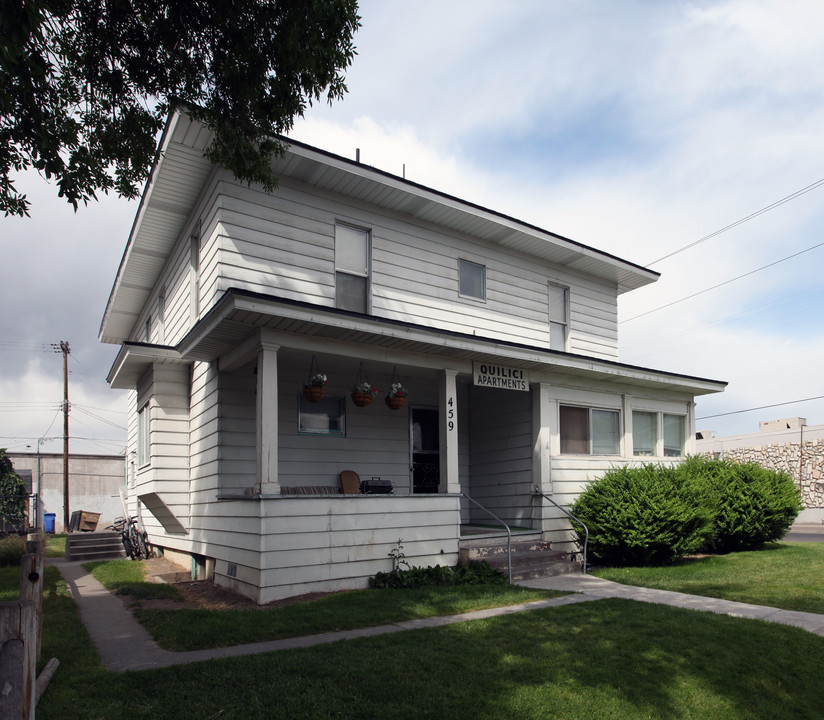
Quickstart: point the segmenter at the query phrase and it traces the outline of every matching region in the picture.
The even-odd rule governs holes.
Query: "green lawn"
[[[674,565],[657,567],[600,568],[592,573],[598,576],[626,584],[688,593],[786,609],[824,614],[824,543],[777,543],[768,545],[762,550],[684,560]]]
[[[566,594],[506,585],[471,585],[403,590],[362,590],[333,594],[308,602],[270,609],[216,610],[183,609],[167,610],[141,608],[141,599],[173,597],[177,594],[176,588],[143,581],[142,564],[127,560],[115,561],[89,563],[84,566],[109,590],[136,597],[135,615],[162,647],[177,651],[219,647],[379,625],[440,615],[448,615],[526,602]]]
[[[683,720],[819,720],[824,714],[824,700],[820,692],[820,669],[824,664],[824,639],[795,628],[621,600],[607,600],[297,650],[148,671],[114,674],[102,669],[71,601],[49,567],[43,659],[60,657],[61,666],[37,709],[38,720],[143,718],[154,720],[189,718],[228,720],[327,718],[362,720],[391,718],[568,720],[661,718]]]

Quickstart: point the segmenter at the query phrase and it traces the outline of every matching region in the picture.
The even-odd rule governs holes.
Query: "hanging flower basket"
[[[358,407],[365,407],[369,405],[373,399],[373,395],[369,392],[358,392],[356,391],[351,393],[351,398],[354,404]]]
[[[399,410],[404,406],[406,401],[405,398],[397,396],[385,397],[385,402],[388,407],[393,410]]]
[[[327,383],[327,376],[320,370],[314,355],[310,364],[310,371],[309,375],[304,381],[303,393],[305,398],[310,402],[317,403],[325,396],[325,387]]]
[[[408,392],[401,382],[395,367],[393,370],[393,377],[389,389],[385,398],[385,402],[388,407],[393,410],[401,409],[404,406]]]
[[[377,389],[369,381],[362,361],[359,367],[358,373],[351,397],[354,404],[358,407],[364,407],[368,406],[377,394]]]
[[[323,399],[325,395],[325,388],[323,387],[310,386],[310,387],[303,387],[303,394],[306,400],[313,403],[316,403]]]

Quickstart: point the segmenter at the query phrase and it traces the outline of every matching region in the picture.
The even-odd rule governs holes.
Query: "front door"
[[[440,482],[439,463],[440,459],[439,436],[439,413],[437,409],[421,408],[411,408],[411,446],[412,452],[411,465],[413,493],[437,493]]]

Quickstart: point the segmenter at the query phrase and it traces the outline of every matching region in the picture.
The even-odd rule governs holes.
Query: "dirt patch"
[[[239,609],[258,610],[284,606],[309,601],[332,593],[325,592],[310,593],[277,600],[265,605],[259,605],[244,596],[205,580],[191,580],[191,573],[161,556],[143,561],[147,580],[172,585],[178,589],[184,598],[180,600],[159,599],[141,601],[142,608],[169,609],[198,608],[212,610],[230,610]],[[131,598],[126,598],[128,605]]]

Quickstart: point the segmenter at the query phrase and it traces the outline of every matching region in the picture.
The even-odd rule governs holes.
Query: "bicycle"
[[[137,527],[137,517],[121,518],[115,518],[114,524],[108,528],[119,533],[127,557],[135,560],[148,559],[149,553],[146,533],[141,531]]]

